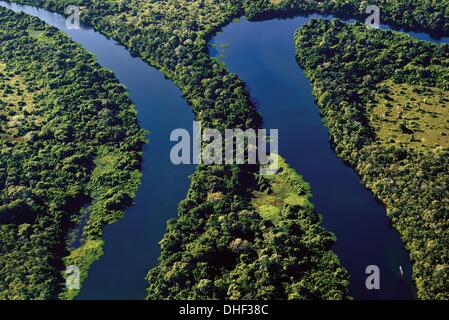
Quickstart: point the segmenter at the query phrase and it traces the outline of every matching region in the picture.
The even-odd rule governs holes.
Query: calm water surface
[[[315,104],[310,82],[296,62],[293,37],[296,30],[311,19],[321,16],[314,15],[309,17],[301,17],[253,22],[242,19],[227,26],[211,40],[210,54],[224,62],[229,70],[237,74],[246,84],[263,117],[266,128],[279,129],[279,152],[311,185],[314,196],[313,203],[324,218],[323,223],[326,228],[336,234],[338,240],[333,250],[339,255],[342,264],[350,273],[350,294],[357,299],[415,299],[415,292],[411,278],[411,268],[408,255],[397,233],[391,226],[385,209],[361,183],[357,174],[336,156],[329,142],[329,133],[321,120],[318,108]],[[368,265],[377,265],[380,269],[381,290],[367,291],[365,284],[366,276],[365,272]],[[413,36],[423,40],[434,41],[427,34],[409,33]],[[400,266],[405,273],[401,277]],[[448,42],[447,38],[440,41]]]
[[[228,26],[211,41],[218,46],[210,51],[213,56],[224,55],[223,60],[231,72],[237,73],[248,85],[252,96],[259,106],[267,128],[280,128],[280,152],[312,185],[315,205],[324,218],[324,226],[337,235],[338,241],[334,249],[351,275],[350,293],[357,299],[413,299],[415,295],[411,279],[411,270],[408,256],[398,235],[391,227],[383,206],[376,202],[372,194],[360,184],[360,178],[338,158],[330,147],[328,132],[322,123],[312,95],[310,83],[296,63],[294,54],[293,35],[295,30],[310,19],[303,16],[292,19],[251,22],[243,19]],[[58,14],[34,7],[0,2],[1,6],[33,15],[62,30],[89,51],[95,54],[99,63],[113,71],[118,79],[127,87],[132,100],[137,106],[139,123],[143,128],[151,130],[150,143],[144,147],[144,158],[143,178],[134,206],[127,210],[125,217],[116,223],[105,228],[105,254],[98,262],[94,263],[78,299],[144,299],[146,285],[144,277],[151,266],[155,266],[159,251],[159,242],[165,231],[166,221],[176,215],[177,203],[184,197],[188,187],[188,175],[194,171],[194,166],[173,166],[169,158],[169,150],[173,144],[169,140],[170,131],[177,128],[191,128],[193,116],[178,88],[163,77],[161,73],[133,56],[114,40],[108,39],[88,26],[82,25],[80,30],[66,30],[65,18]],[[365,268],[369,265],[378,265],[381,271],[381,291],[369,291],[365,289]],[[410,34],[424,40],[431,40],[426,34]],[[400,276],[399,265],[404,269],[404,276]]]
[[[146,295],[146,287],[145,276],[151,266],[155,265],[160,252],[159,243],[166,229],[166,221],[177,215],[177,204],[185,197],[189,183],[188,177],[194,170],[194,166],[175,166],[170,163],[169,152],[174,143],[169,140],[171,131],[177,128],[192,128],[193,113],[183,98],[179,89],[170,81],[165,79],[161,73],[138,58],[132,57],[126,49],[115,41],[107,38],[88,26],[82,25],[80,30],[66,30],[65,25],[65,18],[61,15],[31,6],[12,4],[0,1],[0,5],[36,16],[66,33],[86,49],[96,55],[98,63],[113,71],[120,82],[128,88],[130,97],[137,108],[139,124],[144,128],[151,131],[149,135],[150,143],[144,147],[143,160],[143,178],[135,201],[135,205],[127,210],[125,217],[116,223],[105,228],[104,237],[105,242],[104,253],[101,259],[93,264],[78,299],[143,299]]]

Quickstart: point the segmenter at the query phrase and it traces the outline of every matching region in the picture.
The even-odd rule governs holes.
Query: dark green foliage
[[[235,173],[224,167],[212,167],[208,166],[199,168],[192,178],[192,186],[186,199],[179,204],[179,218],[168,223],[168,229],[161,243],[160,264],[148,273],[149,290],[149,299],[346,299],[347,272],[339,266],[339,260],[329,249],[335,240],[334,236],[320,227],[320,221],[311,204],[306,201],[301,205],[284,205],[281,209],[279,221],[272,221],[261,217],[249,202],[253,195],[249,194],[237,195],[234,185],[226,186],[226,182]],[[307,199],[311,197],[310,190],[295,174],[293,170],[282,167],[281,171],[287,170],[291,180],[281,180],[276,183],[286,185],[293,182],[292,190],[304,190],[299,193]],[[199,186],[208,186],[213,179],[212,189],[199,188]],[[211,194],[220,195],[211,198]]]
[[[94,58],[60,32],[35,18],[0,8],[0,27],[1,32],[0,61],[2,67],[0,82],[5,93],[0,99],[0,224],[0,299],[55,299],[62,289],[63,256],[68,255],[65,245],[66,237],[81,206],[90,200],[92,204],[90,221],[85,235],[90,239],[99,239],[105,224],[116,220],[133,198],[140,179],[140,151],[145,135],[137,125],[135,111],[123,86],[113,77],[112,73],[98,65]],[[100,169],[96,162],[111,153],[118,159],[111,170],[94,175]],[[25,101],[15,104],[23,96]],[[11,82],[13,90],[6,89]]]
[[[381,84],[388,79],[398,84],[418,85],[423,88],[434,87],[449,91],[449,46],[420,41],[394,32],[368,29],[363,25],[350,26],[336,20],[330,21],[313,20],[297,32],[295,38],[298,62],[305,70],[313,85],[314,94],[328,127],[338,155],[355,167],[365,183],[386,205],[390,216],[410,252],[414,272],[413,277],[417,286],[419,298],[428,299],[447,299],[449,292],[449,235],[447,231],[449,220],[449,153],[446,147],[430,148],[424,146],[417,148],[403,143],[399,144],[380,139],[368,120],[369,105],[375,103],[377,94],[389,95]]]
[[[340,18],[352,18],[364,20],[369,14],[366,14],[366,9],[368,5],[375,5],[380,8],[381,22],[400,28],[425,31],[438,36],[449,34],[449,1],[445,0],[436,1],[424,0],[397,0],[393,1],[389,0],[324,0],[320,1],[314,0],[286,0],[282,1],[270,0],[244,0],[246,13],[250,18],[257,19],[265,19],[283,16],[287,17],[300,14],[310,14],[314,13],[331,14]]]
[[[278,5],[271,4],[279,1],[259,0],[159,0],[147,1],[125,0],[114,1],[96,0],[22,0],[17,2],[32,4],[62,13],[68,4],[80,4],[82,12],[82,20],[89,23],[102,32],[118,40],[136,54],[162,71],[179,86],[193,109],[196,119],[202,121],[205,126],[221,128],[242,128],[259,127],[261,120],[242,83],[237,76],[228,73],[222,65],[208,56],[207,42],[212,35],[233,19],[244,15],[256,19],[285,16],[301,13],[318,12],[363,18],[367,1],[354,0],[320,1],[284,0]],[[250,197],[248,190],[253,190],[255,183],[254,169],[249,171],[245,168],[233,167],[219,170],[212,168],[198,169],[190,189],[188,198],[180,207],[180,218],[190,222],[186,225],[172,222],[169,227],[169,236],[179,240],[181,235],[195,238],[209,229],[217,215],[226,220],[227,215],[236,215],[243,210],[247,210]],[[447,1],[436,2],[403,0],[394,2],[383,0],[370,2],[381,5],[383,21],[420,29],[448,32]],[[188,287],[176,287],[178,282],[159,284],[163,290],[152,286],[151,291],[156,297],[186,296],[186,289],[198,285],[192,282],[203,278],[199,274],[182,281]],[[216,186],[225,187],[228,195],[213,206],[202,202],[210,192],[216,190]],[[198,297],[226,296],[224,291],[217,292],[207,280],[200,287]],[[235,255],[230,255],[230,264],[211,271],[226,274],[236,262]],[[357,133],[357,137],[370,136],[365,127],[355,124],[350,130]],[[276,296],[272,290],[263,296],[285,297],[287,289],[277,287]],[[187,251],[180,251],[172,258],[168,254],[162,259],[177,259]],[[180,243],[173,240],[171,251],[175,252]],[[217,248],[224,248],[224,243],[214,243]],[[194,221],[190,217],[202,216],[200,221]],[[256,218],[253,228],[261,226]],[[364,117],[359,112],[350,117]],[[241,292],[247,292],[247,282]],[[153,270],[150,277],[158,277]],[[227,288],[224,283],[218,288]],[[248,222],[241,220],[243,226]]]

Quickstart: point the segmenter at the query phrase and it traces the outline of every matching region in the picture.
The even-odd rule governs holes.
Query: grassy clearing
[[[104,174],[110,171],[113,171],[117,162],[119,159],[119,155],[110,153],[111,151],[105,148],[103,149],[102,149],[99,155],[94,162],[95,164],[95,168],[92,175],[94,179],[99,177]]]
[[[22,128],[27,128],[42,124],[42,118],[35,114],[34,93],[29,91],[23,78],[19,75],[10,70],[4,62],[0,62],[0,137],[6,141],[11,142],[15,142],[26,141],[30,136],[30,132],[26,132]]]
[[[91,265],[100,258],[103,254],[103,248],[104,240],[87,240],[82,246],[72,251],[69,256],[64,259],[65,266],[69,266],[73,265],[78,267],[80,271],[80,283],[81,287],[88,275],[88,271]],[[60,294],[60,299],[67,300],[72,300],[78,295],[80,290],[72,289],[67,289]]]
[[[270,3],[274,5],[278,5],[282,3],[284,1],[282,0],[270,0]]]
[[[284,159],[279,158],[279,171],[274,175],[265,176],[270,186],[266,192],[254,192],[255,197],[252,201],[253,206],[254,206],[263,219],[270,220],[275,224],[279,223],[282,218],[282,210],[284,206],[293,205],[298,205],[302,207],[307,207],[312,206],[310,200],[311,196],[310,185],[304,181],[300,175],[286,163]]]
[[[419,86],[407,84],[397,84],[390,80],[383,82],[380,86],[380,92],[376,96],[377,104],[369,106],[369,117],[370,123],[375,129],[378,138],[382,143],[408,146],[415,149],[427,149],[439,147],[445,148],[449,147],[449,92],[440,88]]]

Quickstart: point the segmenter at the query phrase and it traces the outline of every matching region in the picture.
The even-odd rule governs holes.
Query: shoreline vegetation
[[[101,255],[103,226],[113,222],[123,215],[123,210],[131,204],[140,181],[141,151],[145,133],[138,127],[135,109],[127,95],[126,89],[116,80],[111,72],[97,64],[93,55],[87,52],[61,32],[36,18],[23,14],[18,14],[4,8],[0,8],[0,247],[0,299],[52,299],[73,297],[78,292],[74,290],[64,291],[65,285],[64,272],[67,265],[78,265],[82,279],[86,278],[89,265]],[[79,248],[69,251],[66,245],[70,231],[79,220],[83,205],[88,203],[89,219],[83,230],[84,241]]]
[[[161,242],[161,255],[159,265],[148,273],[147,279],[149,284],[148,299],[242,299],[246,300],[259,299],[348,300],[347,289],[349,283],[347,271],[341,267],[337,256],[330,250],[335,241],[335,236],[321,227],[321,217],[316,213],[310,200],[312,196],[309,185],[280,157],[278,171],[275,175],[260,176],[257,185],[246,198],[246,202],[236,206],[236,201],[229,197],[228,192],[232,192],[232,186],[227,190],[222,187],[211,192],[206,189],[199,193],[189,192],[187,199],[179,204],[179,218],[168,221],[168,230]],[[206,176],[197,174],[192,179],[192,185],[201,185]],[[231,206],[231,212],[223,214],[227,206]]]
[[[312,83],[313,92],[330,133],[337,154],[355,168],[364,183],[385,205],[394,227],[398,230],[410,255],[413,268],[413,279],[417,287],[418,297],[422,299],[449,299],[449,235],[447,231],[449,206],[447,200],[449,196],[449,139],[446,134],[449,129],[449,45],[440,45],[417,40],[409,36],[390,31],[372,30],[361,24],[348,25],[338,21],[312,20],[295,33],[295,43],[298,62]]]
[[[342,17],[365,17],[364,12],[367,2],[358,0],[314,1],[285,0],[281,1],[257,0],[237,0],[219,1],[207,0],[185,1],[160,1],[144,2],[132,0],[125,1],[71,0],[56,1],[50,0],[23,0],[15,2],[34,5],[62,13],[67,5],[80,5],[82,21],[89,23],[102,33],[115,39],[130,49],[133,54],[137,55],[161,71],[179,87],[190,104],[197,120],[212,128],[258,128],[261,124],[261,119],[246,90],[244,83],[235,75],[229,73],[220,63],[209,57],[207,45],[208,40],[222,27],[245,14],[250,19],[266,19],[291,15],[315,13],[332,14]],[[254,211],[251,201],[259,187],[259,177],[255,174],[258,168],[233,166],[199,166],[192,178],[192,183],[185,201],[181,203],[179,208],[180,218],[200,214],[197,207],[206,202],[209,194],[223,193],[224,197],[219,198],[202,213],[205,217],[217,215],[225,217],[239,211],[247,210]],[[384,21],[419,30],[442,30],[446,35],[449,31],[449,18],[446,13],[447,1],[443,1],[431,7],[424,1],[397,1],[397,6],[393,6],[388,0],[372,1],[382,8]],[[202,231],[205,235],[207,230],[192,230],[198,234],[189,235],[197,238]],[[179,235],[183,232],[183,226],[177,225]],[[204,289],[210,288],[210,282],[204,282]],[[177,224],[173,222],[168,225],[168,230]],[[176,283],[172,283],[172,290],[177,291]],[[154,277],[154,271],[150,271],[149,277]],[[189,203],[197,206],[184,207]],[[155,290],[150,286],[150,292]]]

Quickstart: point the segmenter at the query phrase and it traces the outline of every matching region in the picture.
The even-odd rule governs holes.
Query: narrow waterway
[[[251,95],[263,117],[266,128],[279,129],[279,152],[311,185],[314,196],[313,202],[318,212],[324,216],[323,225],[337,235],[337,242],[333,249],[339,256],[342,264],[350,273],[350,294],[357,299],[415,299],[415,292],[411,277],[411,268],[408,255],[398,234],[391,226],[385,209],[361,183],[357,174],[336,156],[330,144],[328,130],[322,123],[318,108],[315,104],[310,82],[296,62],[293,37],[296,30],[312,18],[332,18],[314,15],[309,17],[251,22],[243,18],[227,26],[210,41],[210,54],[224,62],[230,71],[237,74],[247,85]],[[374,264],[380,268],[380,290],[368,290],[365,285],[366,267]],[[409,33],[418,39],[434,41],[427,34]],[[401,277],[400,266],[404,273]]]
[[[135,201],[135,205],[127,210],[125,217],[114,224],[106,226],[104,233],[105,244],[103,257],[92,265],[87,279],[77,299],[145,299],[147,284],[144,279],[150,267],[155,265],[160,252],[159,242],[166,230],[166,221],[177,215],[177,204],[185,197],[189,183],[188,177],[194,170],[193,166],[173,166],[168,155],[173,144],[169,139],[171,131],[177,128],[192,128],[193,114],[177,87],[157,70],[151,67],[140,59],[131,56],[127,49],[96,31],[92,27],[84,25],[78,30],[68,30],[65,26],[65,18],[61,15],[31,6],[13,4],[0,1],[1,6],[33,15],[63,31],[87,50],[96,55],[98,63],[113,71],[120,82],[128,88],[130,97],[137,108],[139,124],[144,128],[151,131],[149,135],[150,143],[144,147],[143,160],[143,178]]]

